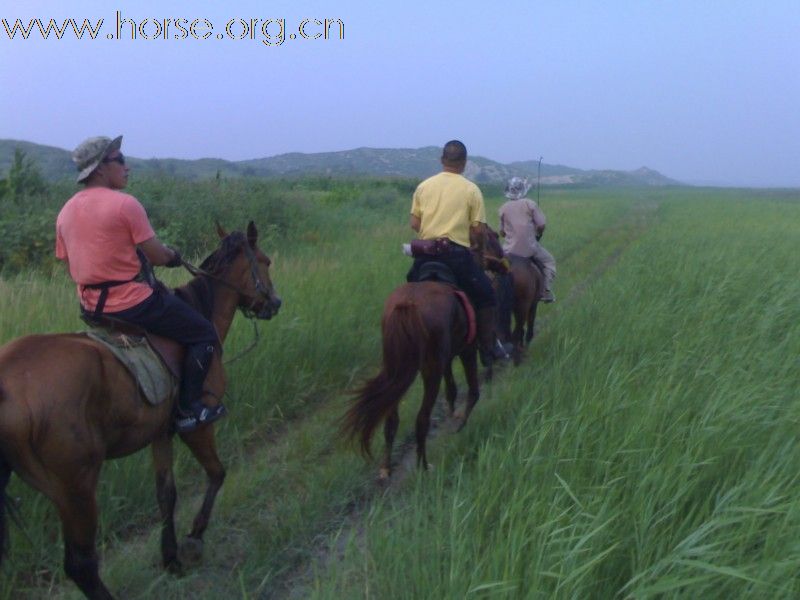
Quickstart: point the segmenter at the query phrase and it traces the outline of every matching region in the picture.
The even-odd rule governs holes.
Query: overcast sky
[[[259,0],[221,3],[194,1],[45,2],[0,0],[0,17],[11,27],[18,17],[27,26],[31,18],[103,22],[97,39],[77,39],[72,29],[44,41],[38,31],[11,40],[0,23],[0,138],[20,139],[70,149],[90,135],[125,135],[123,152],[139,157],[251,159],[289,152],[337,151],[361,147],[404,148],[437,145],[455,137],[465,142],[470,153],[505,162],[543,158],[545,163],[584,168],[634,169],[645,165],[681,181],[731,185],[800,186],[800,1],[576,1],[570,0],[494,2]],[[121,40],[116,38],[117,13],[145,28],[131,40],[131,23],[123,23]],[[336,21],[325,40],[318,22],[328,18],[343,23],[344,40]],[[275,20],[265,28],[272,44],[266,46],[262,28],[265,19]],[[278,19],[285,19],[284,42],[280,44]],[[240,20],[256,24],[251,39]],[[171,19],[164,39],[163,20]]]

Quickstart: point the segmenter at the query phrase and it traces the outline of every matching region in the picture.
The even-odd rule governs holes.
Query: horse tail
[[[381,372],[354,392],[355,398],[354,404],[344,417],[343,429],[346,435],[351,438],[358,436],[362,450],[366,455],[370,455],[370,441],[375,429],[398,405],[401,399],[413,382],[420,367],[423,349],[427,341],[428,334],[417,305],[409,300],[395,305],[383,320],[383,364]]]

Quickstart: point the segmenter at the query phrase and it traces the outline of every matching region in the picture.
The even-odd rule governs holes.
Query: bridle
[[[266,317],[271,310],[266,304],[260,312],[255,312],[254,307],[258,300],[258,293],[269,301],[269,290],[262,280],[257,268],[257,260],[254,252],[249,243],[245,242],[243,245],[246,256],[247,256],[251,275],[255,288],[256,294],[248,307],[240,309],[244,316],[249,319]]]
[[[252,299],[249,305],[245,307],[239,306],[239,309],[246,318],[250,319],[266,317],[269,311],[267,306],[257,313],[254,308],[259,300],[258,294],[269,300],[269,290],[262,280],[257,268],[257,260],[255,254],[247,241],[244,241],[243,246],[248,261],[251,277],[255,288],[256,294]],[[219,276],[196,266],[181,258],[181,263],[188,272],[195,276],[203,276],[218,282],[234,291],[240,296],[247,297],[248,295],[244,290]]]
[[[258,272],[256,255],[246,239],[242,245],[248,260],[250,272],[256,293],[249,305],[245,307],[239,306],[240,311],[253,325],[253,340],[249,346],[232,358],[224,362],[228,364],[237,360],[253,349],[259,341],[259,334],[256,319],[268,317],[272,309],[267,304],[257,313],[254,308],[259,299],[258,294],[269,300],[269,291]],[[240,296],[247,297],[248,295],[244,290],[219,276],[193,265],[187,261],[180,259],[183,266],[191,275],[205,277],[213,280],[236,292]]]

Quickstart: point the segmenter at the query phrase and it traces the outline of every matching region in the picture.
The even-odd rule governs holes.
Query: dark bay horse
[[[176,490],[172,471],[174,398],[155,406],[146,403],[134,378],[106,347],[82,334],[27,335],[0,348],[0,535],[5,542],[5,488],[12,472],[48,497],[55,505],[61,518],[65,550],[64,567],[66,573],[89,599],[113,598],[99,576],[95,540],[98,515],[95,492],[103,460],[126,456],[151,444],[156,477],[157,497],[162,519],[162,557],[165,568],[180,572],[173,514],[176,500]],[[238,232],[227,235],[218,227],[222,245],[201,266],[203,273],[175,291],[212,321],[222,341],[227,335],[237,307],[258,318],[269,319],[278,312],[281,302],[275,292],[269,274],[270,259],[257,247],[257,229],[251,221],[245,234]],[[226,473],[217,455],[213,427],[208,425],[180,436],[207,473],[208,484],[204,500],[187,541],[199,549],[216,496]],[[217,352],[204,388],[206,403],[224,396],[225,374]]]
[[[540,269],[528,258],[511,254],[506,256],[510,262],[513,281],[513,302],[514,328],[512,332],[512,342],[514,346],[513,356],[515,365],[519,365],[524,347],[533,339],[538,304],[543,290],[544,278]]]
[[[535,322],[539,299],[543,290],[544,280],[542,272],[530,259],[512,254],[504,255],[497,232],[487,227],[486,250],[486,260],[488,269],[498,272],[507,271],[511,273],[513,283],[512,302],[512,313],[514,317],[514,325],[510,340],[513,345],[513,357],[515,365],[519,365],[525,345],[533,338]],[[507,326],[500,324],[498,330],[501,334]],[[507,262],[504,266],[501,262],[504,256]]]
[[[468,387],[468,397],[465,407],[453,416],[464,426],[479,397],[476,342],[467,343],[468,323],[465,311],[450,285],[432,281],[406,283],[394,290],[386,301],[382,319],[383,367],[379,374],[370,380],[355,393],[354,403],[344,417],[343,429],[351,437],[358,437],[363,451],[369,456],[371,438],[376,427],[384,420],[385,454],[379,477],[385,481],[391,473],[391,452],[399,421],[398,407],[401,399],[416,378],[417,372],[421,373],[424,386],[423,400],[416,419],[417,466],[427,470],[426,443],[431,414],[443,376],[445,381],[446,397],[451,414],[454,414],[457,391],[452,370],[452,360],[459,355],[465,371]]]

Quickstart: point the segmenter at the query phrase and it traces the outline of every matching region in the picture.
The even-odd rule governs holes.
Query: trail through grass
[[[638,239],[584,293],[547,323],[525,371],[517,370],[497,382],[491,408],[478,411],[464,434],[440,440],[434,458],[443,468],[414,478],[405,492],[377,503],[364,521],[365,538],[351,545],[335,569],[320,570],[310,598],[394,597],[609,598],[615,597],[796,598],[800,514],[794,501],[800,452],[796,444],[799,337],[796,267],[800,205],[719,198],[700,203],[676,200],[662,203],[659,222]]]
[[[268,598],[274,593],[345,597],[412,597],[611,597],[617,594],[638,597],[723,590],[774,590],[788,598],[794,587],[775,583],[797,562],[786,541],[797,528],[787,475],[796,459],[788,433],[797,416],[788,382],[797,379],[797,288],[789,284],[798,207],[796,200],[742,197],[737,193],[638,190],[609,193],[564,191],[544,200],[551,224],[544,241],[559,261],[558,304],[540,310],[544,324],[525,363],[486,387],[469,426],[458,436],[439,436],[430,449],[435,471],[413,475],[385,499],[374,490],[373,468],[337,439],[335,424],[348,399],[341,393],[379,366],[379,320],[383,298],[401,281],[409,262],[396,250],[408,237],[405,197],[367,209],[343,210],[332,227],[299,233],[293,244],[265,248],[274,261],[273,278],[285,302],[280,316],[261,327],[262,343],[230,368],[230,416],[219,428],[222,458],[230,470],[207,536],[205,561],[178,580],[159,569],[157,512],[148,453],[106,464],[100,491],[102,573],[109,586],[123,598]],[[57,519],[45,501],[16,482],[10,492],[21,499],[31,541],[13,531],[11,561],[5,565],[0,597],[79,597],[62,575]],[[2,340],[29,332],[77,329],[72,293],[63,277],[22,276],[1,282]],[[202,472],[182,450],[177,462],[180,531],[186,531],[202,485]],[[421,393],[415,384],[402,407],[400,437],[411,429]],[[229,355],[250,343],[248,324],[238,318],[228,343]],[[777,240],[769,255],[780,267],[762,273],[764,238]],[[330,549],[342,550],[343,558],[330,561]],[[311,572],[295,589],[293,577]],[[489,198],[490,213],[501,200]],[[363,519],[353,523],[354,505]]]

